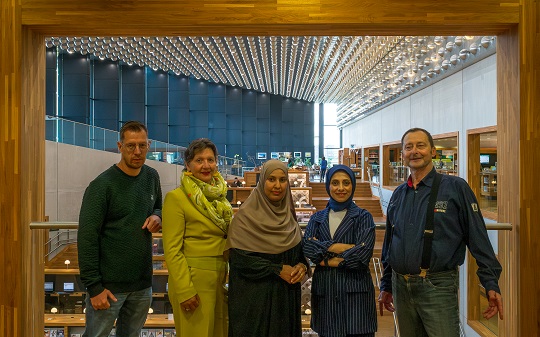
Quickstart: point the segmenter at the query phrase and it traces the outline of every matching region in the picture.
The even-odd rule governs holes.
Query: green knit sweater
[[[146,219],[153,214],[161,217],[162,195],[158,173],[155,169],[143,165],[139,174],[135,177],[127,175],[114,164],[90,183],[85,192],[82,203],[79,218],[78,243],[78,255],[81,279],[91,297],[98,295],[106,288],[113,293],[128,292],[141,290],[152,286],[152,234],[146,229],[141,229]]]

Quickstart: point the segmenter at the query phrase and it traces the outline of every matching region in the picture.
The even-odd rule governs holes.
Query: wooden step
[[[369,183],[368,183],[360,182],[362,183],[357,183],[357,185],[355,191],[355,197],[368,197],[372,196],[372,192]],[[324,183],[310,183],[310,185],[309,185],[312,189],[312,197],[327,197],[328,195],[326,191],[326,188]]]
[[[369,198],[353,198],[354,202],[361,208],[365,209],[371,213],[373,217],[384,217],[380,203],[380,199],[373,197]],[[325,208],[328,202],[328,197],[322,198],[317,197],[312,199],[312,204],[317,210],[317,211],[321,210]]]

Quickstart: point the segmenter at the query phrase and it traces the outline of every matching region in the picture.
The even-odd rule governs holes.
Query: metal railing
[[[371,174],[371,170],[369,169],[368,168],[367,172],[370,188],[376,187],[378,192],[381,206],[382,209],[385,210],[388,204],[387,200],[386,202],[383,196],[380,180],[379,183],[375,185],[372,179]]]
[[[46,134],[46,140],[94,149],[108,152],[119,153],[117,143],[119,139],[119,132],[77,122],[59,117],[51,116],[45,116]],[[184,147],[155,140],[151,140],[150,147],[147,154],[147,159],[152,160],[166,162],[171,164],[184,165],[183,155],[186,149]],[[247,166],[247,162],[238,158],[234,158],[218,155],[218,169],[226,180],[229,175],[242,176]]]
[[[30,229],[34,230],[35,229],[78,229],[78,222],[31,222],[29,225]],[[486,223],[486,230],[507,230],[512,231],[512,223]],[[386,222],[375,222],[375,226],[377,230],[385,230],[386,226]]]
[[[31,222],[29,226],[31,230],[41,230],[45,229],[54,230],[68,230],[67,239],[63,240],[58,240],[65,244],[74,243],[76,242],[76,235],[74,240],[70,242],[70,232],[73,233],[78,227],[78,222]],[[372,260],[375,276],[377,289],[380,289],[380,283],[383,273],[382,264],[379,258],[373,256]],[[485,225],[487,230],[512,230],[512,224],[508,223],[490,223]],[[399,326],[398,327],[396,312],[392,312],[395,337],[400,337]],[[377,230],[386,230],[386,223],[382,222],[376,222],[375,225]],[[312,330],[306,330],[302,333],[311,336],[316,336]],[[464,337],[465,333],[460,320],[460,337]],[[51,250],[45,255],[48,256],[63,245],[57,245],[52,252]],[[63,231],[59,231],[55,238],[61,235]],[[48,246],[53,239],[52,238],[47,243]]]

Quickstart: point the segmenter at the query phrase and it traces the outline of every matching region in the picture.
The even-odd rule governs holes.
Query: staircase
[[[66,269],[65,261],[70,260],[69,269],[79,269],[78,261],[78,257],[77,244],[73,243],[66,246],[54,257],[49,261],[45,262],[45,268],[50,269]]]
[[[357,183],[353,199],[358,206],[370,212],[375,219],[376,222],[384,221],[384,217],[379,198],[373,196],[369,182],[357,182]],[[312,188],[312,204],[318,211],[325,208],[329,198],[324,183],[316,182],[310,182],[309,186]]]

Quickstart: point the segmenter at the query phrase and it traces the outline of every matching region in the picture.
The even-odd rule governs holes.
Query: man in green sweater
[[[161,226],[162,195],[159,176],[156,170],[144,165],[149,144],[147,128],[139,122],[132,121],[124,124],[120,131],[120,140],[117,145],[121,155],[120,162],[105,171],[89,184],[84,195],[79,217],[78,244],[78,255],[81,279],[87,290],[86,307],[86,330],[83,336],[88,337],[108,336],[116,321],[116,333],[118,337],[138,337],[146,319],[152,298],[152,233],[159,231]]]

